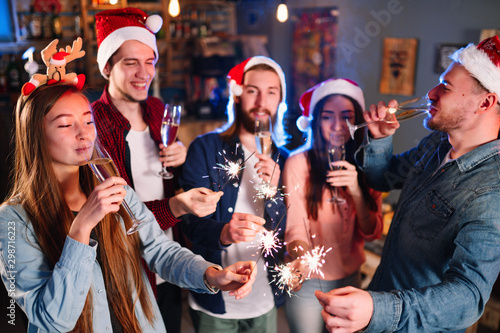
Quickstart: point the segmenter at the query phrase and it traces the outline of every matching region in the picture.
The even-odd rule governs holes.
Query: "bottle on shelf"
[[[14,55],[12,55],[10,59],[10,61],[7,67],[8,83],[8,87],[10,91],[20,91],[21,85],[21,75],[20,70],[18,64]]]
[[[41,38],[46,39],[51,39],[52,37],[52,15],[44,12],[42,15],[42,34]]]
[[[169,37],[173,39],[176,38],[176,21],[175,19],[171,19],[169,22],[168,29]]]
[[[24,15],[20,15],[19,18],[19,40],[22,41],[26,40],[28,37],[28,31],[26,23],[26,19]]]
[[[60,18],[59,13],[58,14],[55,4],[51,6],[52,11],[51,20],[50,18],[51,26],[51,32],[52,38],[57,39],[61,39],[62,37],[62,26]]]
[[[183,15],[182,26],[183,24],[183,33],[182,37],[186,39],[191,37],[191,27],[188,13],[187,13]]]
[[[31,7],[31,20],[29,24],[29,29],[31,33],[31,38],[34,39],[38,39],[42,38],[42,20],[41,16],[34,11],[34,7]]]
[[[81,19],[81,15],[77,14],[74,18],[74,37],[83,37],[83,32]],[[80,12],[79,7],[78,5],[74,5],[73,8],[73,13],[78,13]]]
[[[199,29],[199,37],[203,38],[208,36],[208,28],[206,16],[205,10],[200,12]]]
[[[7,65],[5,61],[5,55],[1,55],[3,56],[0,56],[0,94],[4,94],[8,92],[7,72]]]
[[[182,38],[183,34],[183,24],[181,20],[180,19],[176,19],[176,27],[175,32],[176,30],[175,37],[178,39]]]
[[[199,36],[199,30],[198,13],[196,9],[197,8],[192,8],[190,12],[190,35],[195,38]]]

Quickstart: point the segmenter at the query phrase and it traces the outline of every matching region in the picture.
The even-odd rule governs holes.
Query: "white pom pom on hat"
[[[329,79],[320,83],[309,89],[300,96],[299,105],[303,111],[301,116],[297,120],[297,128],[303,132],[306,132],[310,125],[310,123],[313,118],[312,113],[317,103],[324,98],[330,95],[337,94],[348,96],[356,100],[363,110],[365,109],[365,102],[362,90],[356,82],[352,80],[343,78],[336,78],[332,79]]]
[[[163,21],[159,15],[153,15],[149,16],[140,9],[127,7],[127,8],[112,9],[100,12],[95,15],[97,44],[98,45],[97,60],[101,74],[108,80],[108,76],[104,73],[104,68],[109,59],[125,41],[132,40],[136,40],[148,46],[154,51],[156,58],[158,58],[158,52],[155,34],[161,28]]]
[[[158,15],[150,15],[146,20],[145,24],[149,29],[151,32],[156,33],[161,29],[163,23],[163,19]]]
[[[265,64],[273,68],[277,74],[280,80],[281,85],[282,101],[283,103],[286,99],[286,84],[284,72],[281,68],[278,63],[271,59],[267,57],[263,56],[255,56],[250,58],[249,58],[233,67],[229,72],[227,76],[229,80],[229,86],[231,95],[236,96],[241,96],[243,89],[243,79],[245,72],[246,72],[253,67],[260,64]]]

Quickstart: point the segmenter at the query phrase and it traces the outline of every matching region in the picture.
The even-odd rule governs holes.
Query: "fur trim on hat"
[[[477,48],[474,44],[470,43],[467,47],[459,49],[449,57],[456,62],[464,66],[470,74],[478,80],[487,90],[496,94],[500,99],[500,69],[491,60],[487,53],[482,50]]]
[[[310,125],[313,115],[314,109],[319,101],[330,95],[336,94],[348,96],[356,100],[364,112],[365,108],[365,102],[363,92],[356,82],[348,79],[340,78],[336,79],[331,79],[324,81],[309,89],[300,97],[299,104],[303,112],[297,121],[297,128],[303,132],[306,132]]]
[[[147,29],[135,26],[128,26],[116,30],[109,34],[101,43],[98,50],[97,59],[99,69],[104,78],[109,79],[107,75],[104,73],[104,69],[109,59],[119,48],[123,43],[129,40],[136,40],[150,47],[154,51],[156,59],[158,56],[158,52],[155,35]]]

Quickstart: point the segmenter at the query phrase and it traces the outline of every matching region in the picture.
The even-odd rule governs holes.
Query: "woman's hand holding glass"
[[[358,173],[355,166],[346,161],[342,160],[343,161],[337,161],[332,163],[336,170],[330,171],[332,170],[327,171],[327,182],[333,187],[346,187],[346,192],[352,196],[362,196],[357,177]]]
[[[110,177],[105,180],[94,188],[81,208],[74,220],[70,228],[68,235],[72,238],[82,243],[88,244],[91,231],[108,213],[117,213],[126,194],[126,190],[123,186],[127,184],[123,178],[119,177]]]
[[[92,151],[90,156],[86,156],[87,161],[89,166],[97,179],[102,183],[108,178],[119,177],[120,175],[117,168],[106,149],[102,146],[100,142],[96,139],[93,143]],[[125,200],[122,200],[121,204],[129,216],[133,224],[126,232],[129,235],[136,232],[141,225],[145,222],[137,219],[134,214],[129,207]]]

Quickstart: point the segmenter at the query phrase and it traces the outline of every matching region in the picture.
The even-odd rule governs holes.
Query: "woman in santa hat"
[[[314,295],[315,290],[329,290],[345,286],[360,286],[360,267],[365,260],[363,249],[365,240],[372,240],[380,237],[382,230],[381,193],[370,189],[367,185],[362,172],[355,166],[354,153],[364,139],[364,131],[357,131],[355,139],[351,139],[346,121],[357,124],[363,122],[364,97],[361,89],[354,81],[339,78],[324,81],[305,92],[299,101],[304,114],[297,121],[298,128],[309,134],[307,144],[286,161],[283,176],[284,185],[290,192],[286,199],[289,207],[285,237],[288,252],[292,260],[291,264],[300,271],[302,284],[294,286],[297,297],[289,298],[285,305],[286,312],[292,333],[299,332],[322,332],[324,323],[321,314],[322,308]],[[317,247],[324,247],[325,254],[324,263],[320,270],[315,272],[310,271],[300,259],[305,253]],[[331,144],[345,147],[345,160],[332,163],[340,170],[330,171],[327,149]],[[338,197],[343,199],[343,203],[332,201],[333,187],[337,188]]]

